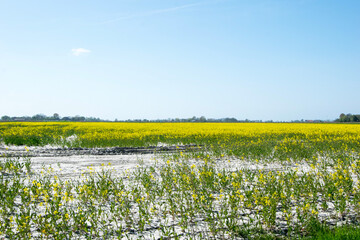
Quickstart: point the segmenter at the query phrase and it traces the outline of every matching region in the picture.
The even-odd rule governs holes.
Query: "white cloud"
[[[92,52],[90,50],[82,48],[75,48],[77,49],[72,49],[72,53],[74,56],[78,56]]]
[[[135,14],[124,16],[114,19],[109,20],[104,22],[99,23],[100,25],[105,24],[116,22],[122,20],[130,19],[134,18],[145,17],[159,14],[164,13],[177,11],[182,9],[189,8],[201,5],[203,5],[207,2],[198,2],[200,3],[196,3],[179,6],[170,8],[154,10],[146,12]]]

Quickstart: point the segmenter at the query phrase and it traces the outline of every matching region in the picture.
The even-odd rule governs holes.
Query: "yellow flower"
[[[319,213],[317,211],[313,209],[312,212],[312,214],[317,215]]]

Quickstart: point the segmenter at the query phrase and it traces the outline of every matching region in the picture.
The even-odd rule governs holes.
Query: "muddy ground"
[[[10,146],[0,145],[0,155],[5,154],[12,157],[30,157],[33,171],[38,173],[44,169],[53,168],[55,174],[65,180],[68,179],[81,178],[83,173],[89,171],[90,168],[96,172],[101,170],[105,166],[109,166],[120,174],[127,170],[131,171],[140,166],[154,166],[154,164],[164,164],[164,159],[175,152],[185,151],[194,151],[205,150],[193,145],[171,146],[158,146],[138,148],[122,148],[118,147],[110,148],[62,148],[54,146],[38,147]],[[310,168],[306,163],[298,165],[291,164],[285,165],[278,163],[255,163],[252,161],[242,160],[230,157],[215,159],[216,165],[220,168],[224,168],[229,170],[244,169],[251,169],[255,170],[260,169],[267,170],[286,171],[292,168],[297,168],[301,171],[307,172]],[[153,227],[140,236],[135,232],[130,234],[130,239],[134,239],[153,236],[157,239],[161,234],[158,228],[158,222],[155,222]],[[321,217],[326,217],[334,211],[333,205],[328,212],[320,213]],[[337,223],[334,219],[330,224],[333,225]],[[189,160],[196,164],[197,160]]]
[[[177,152],[202,151],[204,150],[202,146],[192,145],[166,146],[134,147],[135,148],[125,147],[99,148],[63,148],[55,146],[36,147],[14,146],[10,146],[0,145],[0,156],[5,154],[9,157],[21,157],[26,156],[30,158],[32,163],[32,169],[36,171],[51,166],[55,171],[62,170],[58,172],[65,178],[72,178],[80,175],[90,167],[96,171],[101,169],[102,165],[109,165],[118,172],[134,169],[137,166],[149,166],[158,162],[162,162],[166,156],[170,155]],[[216,160],[218,167],[233,170],[242,168],[251,169],[285,170],[283,165],[275,163],[267,164],[257,164],[235,158],[228,157]],[[297,167],[294,165],[288,167]],[[306,165],[302,167],[308,168]],[[193,161],[196,165],[196,160]]]
[[[79,176],[83,172],[89,170],[90,167],[96,171],[101,169],[102,165],[110,165],[115,170],[121,172],[128,169],[133,169],[137,166],[146,166],[154,164],[157,159],[161,158],[165,154],[169,154],[182,151],[195,151],[202,147],[194,145],[168,146],[130,147],[93,148],[64,148],[56,146],[34,147],[0,145],[0,156],[6,154],[7,157],[21,158],[25,156],[31,159],[32,167],[33,171],[37,171],[50,166],[62,176],[66,178],[73,178]]]

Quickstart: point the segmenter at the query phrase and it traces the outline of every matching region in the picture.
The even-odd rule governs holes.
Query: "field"
[[[64,239],[157,239],[161,238],[188,239],[258,239],[331,238],[344,239],[344,235],[348,235],[348,239],[356,239],[360,236],[358,228],[360,213],[360,125],[350,124],[231,123],[39,123],[0,123],[1,154],[0,174],[0,238],[17,239],[37,238]],[[63,162],[56,164],[36,164],[37,154],[45,149],[54,148],[66,151],[86,151],[90,149],[116,149],[120,148],[151,149],[153,153],[112,158],[103,156],[73,176],[63,173],[72,167],[62,167]],[[121,158],[127,158],[133,162],[132,168],[117,167]],[[49,162],[57,156],[48,156]]]

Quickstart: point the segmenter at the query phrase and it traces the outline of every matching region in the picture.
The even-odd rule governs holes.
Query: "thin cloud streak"
[[[73,49],[71,50],[73,55],[75,56],[79,56],[85,54],[92,52],[91,51],[87,49],[81,48],[75,48],[77,49]]]
[[[205,4],[207,2],[199,2],[201,3],[196,3],[179,6],[170,8],[162,9],[155,10],[142,13],[129,15],[113,19],[99,23],[99,25],[107,24],[123,20],[132,19],[137,18],[150,16],[159,14],[164,13],[177,11],[182,9],[189,8]]]

